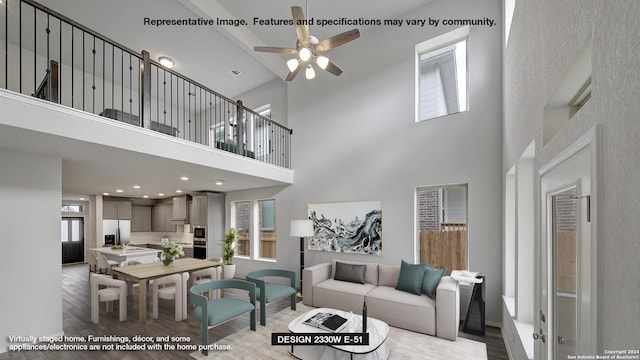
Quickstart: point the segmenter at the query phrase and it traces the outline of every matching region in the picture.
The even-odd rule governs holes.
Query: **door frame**
[[[539,245],[535,249],[535,262],[537,271],[535,277],[535,296],[534,303],[536,316],[534,316],[534,332],[541,328],[544,334],[550,334],[550,328],[553,324],[553,319],[549,318],[543,322],[539,313],[542,308],[541,303],[545,292],[549,297],[549,282],[541,278],[544,265],[548,269],[551,265],[542,261],[543,251],[548,251],[546,240],[547,226],[547,194],[542,191],[543,176],[584,149],[588,149],[590,158],[590,192],[591,197],[590,218],[591,239],[589,248],[590,256],[590,271],[588,275],[591,285],[589,293],[590,299],[590,324],[582,328],[581,336],[589,340],[583,342],[578,339],[578,343],[583,345],[579,351],[584,355],[602,353],[602,295],[602,265],[601,226],[599,226],[601,210],[600,190],[602,175],[601,167],[600,134],[600,126],[596,125],[588,131],[575,142],[561,152],[539,170],[539,194],[540,208]],[[555,339],[547,336],[544,358],[537,353],[538,344],[534,344],[534,359],[553,359],[550,345]],[[547,316],[554,315],[549,310]]]

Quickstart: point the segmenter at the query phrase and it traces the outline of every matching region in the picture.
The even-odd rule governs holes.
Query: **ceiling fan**
[[[255,46],[253,51],[262,52],[298,55],[298,57],[287,61],[287,66],[290,71],[286,79],[291,82],[306,64],[306,78],[311,79],[315,77],[315,72],[312,65],[314,63],[320,68],[334,75],[339,76],[343,71],[326,57],[321,54],[331,49],[347,43],[358,38],[360,34],[358,29],[353,29],[330,37],[324,40],[320,41],[315,37],[309,34],[308,24],[304,16],[302,8],[297,6],[292,6],[291,9],[297,36],[296,48],[266,47],[268,46]]]

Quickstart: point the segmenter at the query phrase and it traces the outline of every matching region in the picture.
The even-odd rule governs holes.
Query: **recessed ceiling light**
[[[116,192],[121,193],[124,191],[121,189],[117,189]]]
[[[159,63],[165,67],[170,69],[174,67],[175,63],[171,58],[164,56],[162,56],[158,58]]]
[[[80,197],[79,200],[83,201],[86,200],[84,197]],[[1,4],[1,0],[0,2]]]
[[[148,198],[149,196],[148,195],[144,195],[143,198]]]
[[[102,194],[105,196],[109,196],[111,194],[107,192],[106,192]]]
[[[215,184],[219,186],[223,185],[223,181],[221,180],[216,180]]]
[[[182,190],[178,190],[180,189],[176,190],[176,193],[182,193]]]
[[[182,176],[180,179],[180,180],[187,181],[189,180],[189,178],[185,176]]]
[[[161,196],[164,196],[164,193],[160,193],[157,195]]]
[[[138,185],[134,185],[133,188],[135,189],[139,189],[142,187]]]

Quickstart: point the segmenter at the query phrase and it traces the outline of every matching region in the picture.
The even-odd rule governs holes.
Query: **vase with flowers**
[[[170,266],[173,262],[173,261],[181,256],[184,256],[184,253],[182,245],[178,244],[173,241],[169,240],[162,240],[162,261],[165,266]]]

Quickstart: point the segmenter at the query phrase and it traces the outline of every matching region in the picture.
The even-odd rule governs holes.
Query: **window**
[[[259,200],[258,203],[259,215],[258,213],[259,221],[259,250],[260,258],[275,259],[276,257],[276,242],[275,219],[275,200],[271,199],[269,200]]]
[[[62,205],[61,211],[64,213],[82,213],[83,211],[83,206],[81,205]]]
[[[250,243],[251,239],[250,222],[250,201],[241,201],[233,203],[233,208],[235,224],[231,225],[236,228],[237,236],[236,240],[237,242],[237,250],[236,254],[239,256],[251,256],[250,248],[251,249]]]
[[[467,185],[451,185],[447,186],[417,188],[417,209],[419,236],[420,263],[427,263],[436,268],[447,268],[447,276],[455,269],[468,269],[467,248]]]
[[[275,199],[262,199],[264,200],[244,201],[231,202],[231,226],[236,228],[237,232],[237,256],[247,257],[252,259],[269,260],[276,260],[276,208]]]
[[[468,51],[467,40],[469,33],[469,27],[463,27],[416,45],[417,64],[416,87],[417,91],[416,102],[416,121],[421,121],[460,112],[467,111],[468,76],[467,65]]]
[[[252,150],[254,150],[257,157],[264,159],[265,156],[271,154],[272,131],[270,122],[267,120],[271,118],[271,108],[269,103],[254,110],[261,116],[253,118],[253,127],[255,136],[254,147]]]

